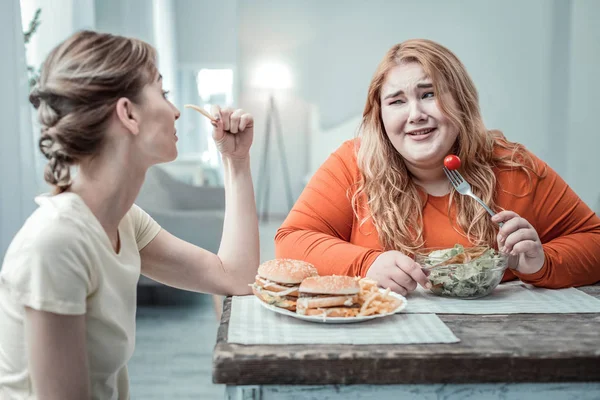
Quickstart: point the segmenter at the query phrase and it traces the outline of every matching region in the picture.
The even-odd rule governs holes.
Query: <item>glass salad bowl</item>
[[[467,247],[457,244],[453,248],[443,249],[422,249],[417,252],[415,260],[429,275],[429,280],[432,285],[431,292],[440,296],[465,299],[475,299],[489,295],[501,281],[508,264],[509,255],[487,247]]]

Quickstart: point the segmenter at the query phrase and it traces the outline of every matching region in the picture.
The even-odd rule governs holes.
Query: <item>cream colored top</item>
[[[86,338],[92,399],[129,399],[128,377],[126,365],[134,350],[135,335],[136,287],[140,275],[141,263],[139,252],[157,235],[161,228],[151,217],[134,204],[119,225],[120,253],[115,252],[104,229],[80,197],[72,193],[64,193],[55,196],[45,195],[35,198],[40,207],[29,217],[8,248],[0,274],[0,399],[36,399],[29,374],[24,331],[24,306],[39,310],[68,315],[86,315]]]

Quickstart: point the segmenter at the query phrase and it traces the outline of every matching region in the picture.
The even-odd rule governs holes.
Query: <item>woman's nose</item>
[[[411,123],[417,123],[421,122],[426,121],[427,117],[427,116],[424,111],[420,102],[418,101],[414,101],[416,102],[411,102],[409,105],[409,118],[408,122]]]

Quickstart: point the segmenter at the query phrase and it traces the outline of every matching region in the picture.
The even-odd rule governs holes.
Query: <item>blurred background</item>
[[[261,261],[273,258],[273,234],[314,171],[343,141],[355,136],[371,77],[382,57],[392,45],[410,38],[428,38],[447,46],[464,62],[479,91],[482,111],[487,128],[501,129],[510,140],[522,143],[556,170],[591,208],[600,211],[600,137],[598,130],[600,79],[600,0],[587,0],[205,0],[1,0],[0,5],[0,48],[5,55],[0,65],[0,114],[3,127],[1,135],[0,254],[34,208],[33,196],[48,190],[43,180],[44,161],[37,149],[38,131],[32,107],[27,102],[29,84],[49,50],[78,29],[91,29],[139,38],[156,46],[165,89],[171,91],[170,98],[183,112],[178,124],[178,160],[151,169],[137,202],[165,228],[180,237],[217,252],[223,220],[222,169],[207,120],[182,106],[188,102],[210,109],[211,104],[243,108],[255,116],[255,139],[251,155],[261,222]],[[211,353],[217,326],[218,303],[208,296],[178,292],[144,279],[140,280],[137,347],[130,366],[133,398],[222,398],[222,388],[211,384]]]

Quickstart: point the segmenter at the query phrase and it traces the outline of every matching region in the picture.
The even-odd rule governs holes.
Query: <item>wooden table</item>
[[[449,398],[458,399],[497,398],[510,399],[537,398],[546,400],[555,399],[600,399],[600,314],[527,314],[487,315],[439,314],[440,319],[461,339],[461,343],[447,344],[391,345],[246,345],[228,343],[227,337],[232,298],[226,298],[213,358],[213,382],[227,385],[226,398],[255,400],[324,399]],[[600,299],[600,285],[579,289]]]

